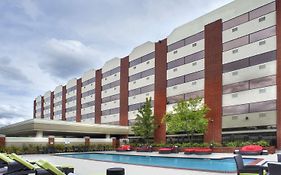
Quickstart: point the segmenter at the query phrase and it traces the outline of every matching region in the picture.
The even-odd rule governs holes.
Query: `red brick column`
[[[101,89],[102,91],[101,87],[102,75],[101,69],[97,70],[96,72],[95,89],[95,122],[96,124],[100,124],[101,122],[101,117],[102,113],[101,108]]]
[[[51,92],[50,101],[50,119],[53,120],[54,118],[54,92]]]
[[[0,135],[0,147],[5,147],[6,144],[6,140],[5,135]]]
[[[117,138],[116,137],[112,137],[112,146],[113,148],[117,148]]]
[[[81,122],[81,106],[82,108],[81,103],[81,99],[82,95],[81,92],[82,84],[82,80],[81,78],[77,80],[76,93],[76,122]]]
[[[34,100],[33,105],[33,118],[36,118],[36,100]]]
[[[154,142],[157,143],[166,143],[166,124],[162,122],[163,116],[165,115],[166,111],[166,107],[167,101],[166,96],[166,92],[167,82],[166,84],[167,78],[167,66],[166,68],[167,60],[167,38],[156,43],[155,44],[155,78],[154,99],[154,111],[156,127],[154,134]]]
[[[277,70],[277,102],[276,106],[277,110],[277,120],[276,118],[277,126],[277,148],[280,149],[281,149],[281,0],[276,0],[276,30],[277,48]]]
[[[86,136],[85,138],[84,136],[85,142],[85,146],[88,147],[90,146],[90,137]]]
[[[209,118],[209,123],[207,131],[204,136],[204,141],[208,143],[213,142],[221,143],[222,139],[222,21],[218,20],[205,26],[205,83],[204,98],[205,102],[211,110],[207,115],[208,120]]]
[[[48,146],[54,146],[55,144],[55,136],[48,136]]]
[[[41,117],[43,120],[44,116],[44,96],[41,96]]]
[[[65,121],[66,119],[66,86],[63,86],[62,89],[62,120]]]
[[[120,79],[120,115],[119,124],[122,126],[128,126],[128,77],[129,61],[129,57],[124,57],[126,58],[121,59]]]

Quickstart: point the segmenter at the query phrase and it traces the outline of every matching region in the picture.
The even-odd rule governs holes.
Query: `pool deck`
[[[236,175],[236,173],[224,173],[208,172],[188,170],[176,169],[165,168],[144,166],[139,165],[135,165],[116,163],[98,161],[90,160],[78,159],[66,157],[57,156],[49,154],[47,155],[38,154],[34,155],[23,155],[24,158],[30,161],[34,161],[42,159],[47,160],[55,164],[60,165],[72,165],[75,169],[75,174],[80,175],[106,175],[106,169],[114,167],[121,167],[125,168],[125,175],[173,175],[198,175],[196,174],[205,175],[220,175],[225,174],[232,175]],[[158,152],[149,153],[129,152],[122,152],[108,151],[106,152],[96,152],[99,153],[126,154],[129,155],[141,155],[173,157],[178,157],[201,158],[209,158],[216,159],[218,158],[233,157],[235,154],[215,153],[208,155],[184,155],[183,153],[173,154],[158,154]],[[277,154],[269,154],[271,155],[251,156],[242,156],[249,158],[259,158],[265,159],[258,164],[261,164],[266,161],[277,161]]]

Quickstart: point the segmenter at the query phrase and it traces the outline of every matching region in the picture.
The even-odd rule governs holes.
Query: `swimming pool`
[[[120,163],[133,164],[138,165],[153,166],[169,168],[189,169],[196,170],[212,171],[221,172],[236,172],[236,167],[235,162],[233,158],[213,159],[194,158],[174,157],[151,156],[131,155],[116,154],[94,153],[84,153],[80,154],[60,154],[59,156],[69,157],[74,158],[86,159],[102,161],[107,161]],[[244,164],[248,164],[252,162],[257,159],[244,159]]]

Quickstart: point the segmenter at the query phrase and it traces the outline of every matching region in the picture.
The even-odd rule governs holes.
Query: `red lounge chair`
[[[151,146],[140,146],[142,147],[137,147],[136,150],[138,152],[152,152],[153,151]]]
[[[239,151],[240,154],[243,155],[261,155],[263,151],[263,147],[258,145],[246,145],[248,146],[243,146]]]
[[[129,145],[123,145],[115,150],[118,152],[123,152],[128,151],[132,151],[132,147]]]
[[[174,153],[178,153],[179,152],[179,148],[176,146],[172,146],[174,147],[166,148],[160,148],[159,150],[159,154],[165,154]]]
[[[184,149],[184,154],[190,155],[188,154],[193,154],[195,150],[194,148],[186,148],[188,149]]]
[[[188,148],[184,150],[184,154],[188,154],[186,155],[191,154],[195,153],[194,154],[202,155],[211,154],[212,153],[212,149],[208,148]]]
[[[170,154],[172,152],[172,148],[160,148],[159,150],[159,154]]]

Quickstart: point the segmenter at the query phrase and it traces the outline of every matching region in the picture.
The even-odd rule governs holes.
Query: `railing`
[[[47,137],[6,137],[5,140],[5,145],[8,146],[19,146],[32,144],[33,145],[47,145],[49,141],[49,138]],[[54,139],[54,143],[57,144],[65,144],[78,145],[85,144],[85,138],[61,138],[55,137]],[[90,144],[111,144],[112,142],[112,138],[90,138]]]

